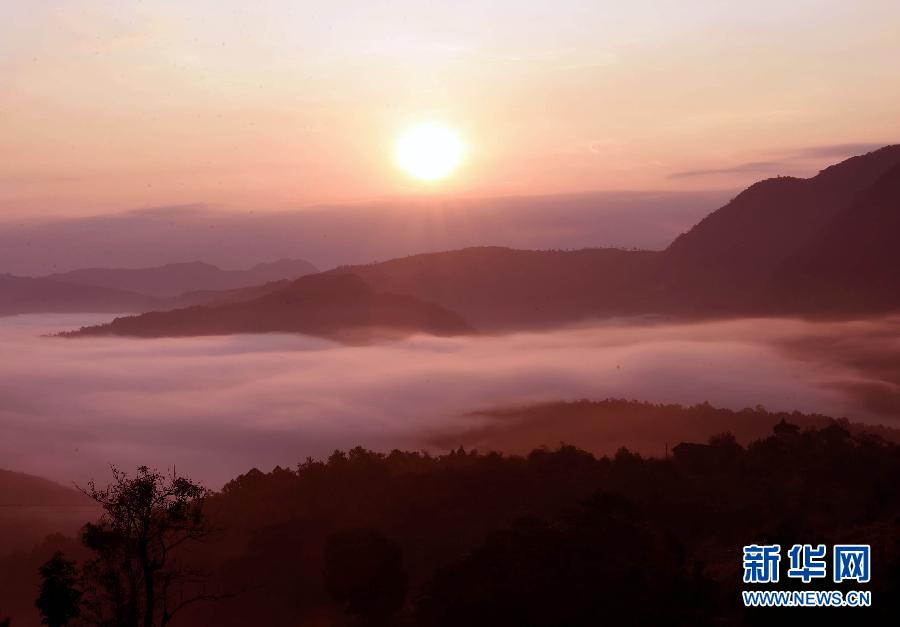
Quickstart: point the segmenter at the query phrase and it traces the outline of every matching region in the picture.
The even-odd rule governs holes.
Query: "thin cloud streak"
[[[727,175],[760,175],[765,174],[774,175],[790,173],[794,174],[808,169],[807,165],[810,160],[843,159],[867,153],[892,144],[890,141],[879,143],[842,143],[802,147],[788,153],[775,160],[752,161],[729,166],[713,168],[701,168],[671,173],[668,178],[673,179]]]
[[[784,167],[784,163],[776,161],[761,161],[757,162],[750,162],[722,168],[702,169],[684,171],[671,174],[669,178],[685,178],[727,174],[725,175],[739,174],[762,173],[774,172]]]
[[[885,146],[894,144],[896,142],[882,142],[878,143],[843,143],[808,147],[798,150],[794,158],[844,158],[856,155],[861,155],[878,149]]]

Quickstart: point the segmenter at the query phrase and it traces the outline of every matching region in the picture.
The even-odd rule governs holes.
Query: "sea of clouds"
[[[126,468],[141,464],[177,468],[215,487],[253,467],[266,470],[357,445],[380,449],[425,447],[435,437],[459,432],[486,418],[470,414],[480,409],[541,401],[615,397],[690,404],[703,401],[736,409],[761,404],[772,410],[802,410],[900,426],[900,318],[842,322],[809,322],[797,320],[737,320],[686,324],[644,320],[611,321],[553,331],[461,338],[417,337],[368,346],[347,346],[315,338],[281,334],[184,339],[56,338],[45,334],[109,319],[105,315],[31,315],[0,318],[0,466],[68,482],[107,477],[110,462]]]

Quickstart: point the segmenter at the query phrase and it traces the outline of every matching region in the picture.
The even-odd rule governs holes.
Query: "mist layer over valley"
[[[268,469],[359,444],[378,450],[432,448],[464,441],[463,433],[494,420],[479,411],[560,400],[624,398],[660,403],[702,403],[734,409],[763,405],[770,410],[811,412],[900,426],[900,377],[892,361],[900,345],[900,317],[840,322],[809,322],[793,319],[749,319],[681,324],[645,318],[613,320],[549,331],[492,336],[433,337],[424,335],[366,346],[350,346],[300,335],[272,334],[148,340],[121,338],[60,339],[44,334],[108,319],[106,315],[30,315],[0,318],[0,416],[5,426],[0,453],[7,467],[68,482],[103,476],[109,463],[130,467],[143,463],[177,467],[215,487],[253,466]],[[503,438],[493,437],[490,443],[503,450]],[[609,442],[609,454],[624,441]]]
[[[815,413],[891,425],[900,418],[900,321],[897,295],[900,182],[900,146],[893,145],[842,161],[807,179],[775,177],[749,187],[661,250],[521,250],[492,246],[428,253],[317,273],[304,259],[284,260],[235,271],[194,263],[140,269],[92,268],[40,278],[5,275],[6,317],[0,319],[0,415],[4,428],[0,451],[5,467],[62,480],[82,481],[105,470],[106,464],[174,466],[215,487],[251,467],[270,468],[357,445],[380,450],[483,444],[502,451],[522,446],[523,433],[496,432],[490,421],[510,422],[510,408],[581,399],[625,398],[654,403],[709,404],[723,408],[765,407],[777,411]],[[642,440],[625,429],[606,439],[578,432],[594,453],[606,454],[625,444],[658,456],[667,443],[658,424],[641,423]],[[583,232],[573,225],[601,215],[581,196],[565,205],[566,233]],[[516,201],[498,208],[541,217],[536,233],[556,214],[546,202]],[[570,430],[529,431],[528,446],[556,445]],[[56,250],[49,239],[23,238],[27,250]],[[443,208],[420,218],[445,233]],[[73,312],[150,311],[109,323],[110,315]],[[634,197],[620,209],[657,204],[653,196]],[[156,242],[166,242],[182,252],[194,248],[156,233]],[[693,429],[672,437],[705,439],[713,434]],[[424,247],[433,250],[472,241],[449,239]],[[46,335],[91,326],[66,339]],[[283,228],[286,238],[312,230]],[[734,427],[726,421],[713,426],[718,433]],[[361,237],[378,232],[356,224]],[[312,247],[310,258],[322,268],[321,258]],[[243,238],[270,245],[268,237]],[[476,228],[483,238],[496,229]]]

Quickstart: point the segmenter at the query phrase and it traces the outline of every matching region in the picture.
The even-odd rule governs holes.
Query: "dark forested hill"
[[[570,446],[535,450],[522,457],[458,450],[439,456],[397,451],[385,455],[361,449],[334,453],[326,461],[306,460],[293,469],[251,470],[208,499],[205,506],[218,532],[179,556],[185,565],[208,575],[202,590],[230,592],[219,600],[195,604],[172,625],[192,625],[292,627],[299,624],[441,627],[592,627],[596,625],[795,625],[795,611],[744,610],[741,604],[741,546],[752,543],[778,543],[785,549],[796,542],[871,544],[874,576],[869,584],[834,584],[830,579],[803,584],[784,576],[789,560],[782,556],[782,583],[773,589],[869,589],[873,595],[872,608],[803,610],[822,625],[888,625],[897,614],[900,577],[900,493],[896,481],[900,468],[898,445],[828,420],[815,430],[781,420],[768,435],[744,446],[728,433],[671,447],[670,457],[647,459],[625,449],[601,458]],[[0,560],[0,611],[11,614],[16,627],[36,627],[37,567],[60,547],[75,560],[86,555],[74,542],[59,538]]]
[[[679,297],[715,312],[781,313],[786,304],[773,289],[771,282],[784,272],[784,266],[805,249],[824,250],[823,238],[841,228],[848,216],[866,214],[865,206],[873,201],[872,186],[900,164],[900,146],[889,146],[868,154],[852,158],[824,170],[811,179],[779,178],[765,180],[748,188],[727,205],[708,216],[695,227],[675,240],[664,253],[658,281],[664,285],[669,302],[679,309],[690,309],[685,302],[683,306],[677,304]],[[858,221],[851,216],[852,230],[861,240],[883,238],[883,230],[892,223],[886,214],[876,219]],[[832,272],[835,268],[821,265],[819,276],[806,275],[821,286],[840,281],[843,271]],[[814,301],[806,301],[800,312],[809,314],[830,313]],[[866,281],[866,273],[876,269],[859,267],[860,279]],[[894,204],[894,214],[900,213],[900,205]],[[842,246],[836,240],[836,255]],[[850,206],[860,209],[848,214]]]
[[[251,300],[196,307],[117,318],[111,323],[66,334],[72,336],[101,335],[119,335],[149,337],[165,337],[277,332],[300,333],[355,342],[377,337],[402,335],[419,332],[440,335],[466,334],[474,331],[460,316],[444,308],[408,295],[397,295],[374,290],[357,276],[345,273],[309,275]]]
[[[767,435],[778,422],[786,419],[804,429],[826,427],[835,421],[824,415],[767,411],[763,408],[746,408],[738,411],[714,407],[706,403],[689,407],[671,404],[657,404],[613,399],[600,401],[557,402],[517,407],[500,408],[478,413],[486,421],[464,432],[436,437],[432,442],[442,448],[463,446],[480,450],[497,450],[505,453],[524,454],[536,448],[563,443],[577,443],[579,447],[596,455],[613,455],[620,446],[642,455],[661,456],[681,440],[704,441],[725,430],[733,434],[739,443],[746,444]],[[852,433],[873,432],[893,443],[900,444],[900,430],[843,421],[842,426]]]
[[[741,281],[760,281],[798,250],[821,235],[836,216],[891,169],[900,164],[900,146],[888,146],[872,153],[852,158],[826,169],[810,179],[782,177],[762,181],[751,186],[726,205],[705,218],[688,232],[678,237],[666,250],[667,263],[686,268],[715,270]]]
[[[461,313],[478,328],[507,328],[521,326],[546,325],[574,320],[590,315],[640,310],[644,304],[640,300],[641,288],[659,253],[610,249],[586,249],[575,251],[530,251],[493,247],[484,247],[414,256],[371,265],[339,269],[333,272],[351,272],[362,277],[376,289],[414,295]]]
[[[870,187],[858,195],[852,203],[844,209],[815,237],[782,264],[773,275],[771,288],[775,303],[788,310],[851,313],[888,309],[900,309],[900,164],[886,172]]]

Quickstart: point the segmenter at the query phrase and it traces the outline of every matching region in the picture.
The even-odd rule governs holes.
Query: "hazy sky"
[[[62,213],[85,214],[138,207],[198,202],[273,208],[394,196],[410,193],[523,194],[602,189],[730,189],[776,173],[806,175],[849,154],[900,138],[900,4],[895,0],[761,0],[745,4],[718,0],[542,1],[256,1],[0,0],[0,219]],[[392,145],[399,132],[423,120],[457,129],[466,146],[466,160],[456,176],[428,187],[414,183],[392,163]]]

